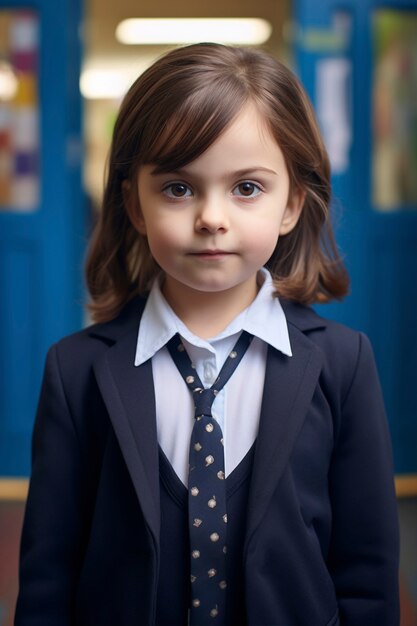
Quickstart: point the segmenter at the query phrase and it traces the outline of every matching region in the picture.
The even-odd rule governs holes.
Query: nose
[[[197,209],[195,224],[195,228],[197,232],[215,233],[219,231],[227,231],[229,227],[229,221],[226,207],[221,199],[213,197],[202,199]]]

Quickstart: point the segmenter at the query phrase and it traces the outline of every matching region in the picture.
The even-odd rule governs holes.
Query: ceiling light
[[[89,99],[121,99],[125,94],[135,79],[151,65],[157,59],[153,53],[152,55],[141,55],[141,58],[134,61],[121,57],[117,59],[107,59],[95,60],[87,62],[82,71],[80,81],[80,89],[84,98]]]
[[[272,26],[268,21],[258,18],[166,18],[162,19],[150,18],[131,18],[123,21],[116,27],[116,37],[118,41],[124,44],[185,44],[210,41],[228,44],[247,44],[258,45],[267,41],[272,33]]]
[[[13,99],[17,93],[18,87],[18,80],[15,73],[9,63],[0,60],[0,100],[8,101]]]
[[[88,99],[117,99],[125,90],[126,79],[121,72],[117,72],[104,70],[83,70],[80,81],[81,94]]]

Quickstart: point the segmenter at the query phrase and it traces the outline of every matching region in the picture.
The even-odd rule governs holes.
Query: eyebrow
[[[277,172],[271,169],[261,166],[252,166],[244,169],[228,172],[225,176],[225,178],[239,177],[243,177],[256,172],[262,172],[271,174],[275,176],[279,176]],[[188,176],[192,175],[187,169],[186,167],[161,172],[157,166],[151,172],[151,176],[174,175],[182,176],[186,175]]]

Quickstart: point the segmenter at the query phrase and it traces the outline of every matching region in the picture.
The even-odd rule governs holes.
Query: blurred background
[[[351,294],[344,302],[317,307],[322,313],[369,334],[374,348],[386,403],[393,444],[401,528],[401,626],[417,626],[417,0],[240,0],[219,1],[114,0],[0,0],[0,626],[11,626],[17,590],[18,546],[30,467],[30,439],[46,350],[51,343],[88,323],[83,264],[87,240],[100,209],[106,158],[115,117],[123,94],[135,77],[164,51],[188,41],[180,23],[156,24],[157,42],[151,21],[122,23],[130,18],[256,18],[256,22],[216,23],[213,31],[198,32],[201,23],[191,25],[193,41],[226,41],[264,47],[296,70],[313,101],[331,159],[334,195],[333,218],[338,242],[352,278]]]

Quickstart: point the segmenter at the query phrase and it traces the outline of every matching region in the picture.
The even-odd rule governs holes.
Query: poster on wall
[[[17,211],[26,212],[35,210],[40,206],[39,119],[38,75],[39,71],[39,21],[36,13],[29,10],[2,10],[0,12],[0,211]]]
[[[372,152],[373,172],[373,204],[375,208],[384,211],[415,207],[417,203],[417,18],[417,12],[388,10],[377,10],[373,17],[374,72],[373,81],[373,148]]]

